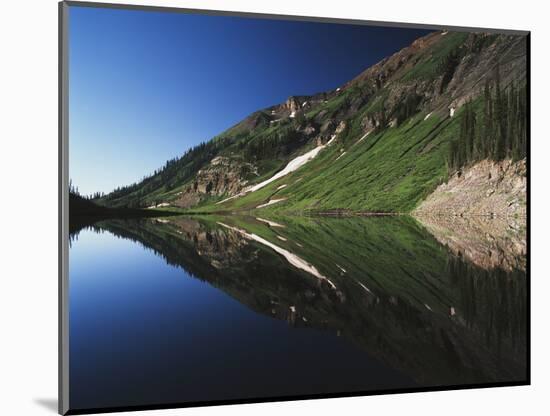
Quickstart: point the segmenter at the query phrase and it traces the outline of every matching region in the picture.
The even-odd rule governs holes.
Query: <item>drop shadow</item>
[[[58,402],[57,398],[37,398],[39,399],[34,399],[34,402],[39,405],[50,411],[54,413],[57,413],[58,409]]]

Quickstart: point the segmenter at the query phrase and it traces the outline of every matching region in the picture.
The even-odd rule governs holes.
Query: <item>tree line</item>
[[[487,80],[485,85],[481,103],[470,101],[465,104],[461,114],[459,134],[457,138],[451,142],[448,158],[449,171],[453,172],[469,164],[485,159],[498,161],[506,159],[519,160],[525,158],[527,154],[527,114],[526,85],[519,86],[513,83],[506,89],[501,88],[500,77],[498,67],[493,81]]]
[[[72,179],[69,179],[69,194],[70,194],[77,197],[88,200],[98,199],[104,196],[104,192],[97,192],[87,195],[82,195],[79,190],[77,186],[72,182]]]
[[[182,156],[168,160],[162,168],[156,170],[150,175],[145,177],[140,181],[127,186],[118,187],[110,193],[101,197],[108,203],[123,197],[124,201],[120,205],[133,208],[138,208],[144,206],[143,197],[156,190],[161,189],[165,191],[169,191],[180,185],[190,178],[198,169],[217,154],[218,149],[223,148],[231,138],[220,137],[218,139],[207,142],[203,142],[187,150]]]

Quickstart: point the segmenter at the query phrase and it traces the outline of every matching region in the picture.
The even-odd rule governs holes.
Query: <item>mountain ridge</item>
[[[487,81],[495,78],[495,70],[504,89],[513,83],[525,84],[526,62],[526,42],[524,37],[480,33],[432,32],[363,71],[356,77],[336,89],[308,96],[291,96],[286,101],[255,112],[213,139],[187,151],[183,156],[168,162],[164,167],[139,183],[116,190],[98,200],[100,204],[117,207],[163,207],[209,210],[250,210],[264,204],[272,205],[270,209],[308,210],[327,209],[341,209],[383,211],[410,211],[443,181],[447,179],[447,146],[459,135],[460,125],[457,121],[465,103],[479,98]],[[251,193],[246,191],[276,175],[296,158],[322,146],[317,155],[285,178],[304,182],[301,186],[276,181]],[[354,176],[348,167],[352,161],[355,169],[366,174],[355,179],[362,191],[383,197],[379,204],[367,202],[365,198],[347,198],[340,190],[351,185],[349,179]],[[337,177],[328,193],[315,177],[331,169]],[[387,172],[385,164],[393,165],[398,174],[389,174],[389,182],[379,175]],[[270,204],[271,196],[282,193],[279,203]],[[382,167],[378,172],[367,168],[372,165]],[[304,202],[304,194],[312,197]],[[388,191],[392,198],[383,198]],[[338,174],[347,171],[347,176]]]

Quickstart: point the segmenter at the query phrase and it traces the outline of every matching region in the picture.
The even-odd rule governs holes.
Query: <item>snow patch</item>
[[[370,294],[372,294],[371,290],[362,283],[357,281],[358,284],[366,291]]]
[[[337,89],[336,87],[336,92],[338,92],[342,89],[339,87]]]
[[[280,185],[277,189],[278,190],[282,189],[288,186],[286,185],[288,184],[284,184]]]
[[[266,223],[271,226],[276,227],[280,227],[284,228],[285,226],[275,222],[268,220],[257,217],[256,216],[256,220]]]
[[[344,273],[346,273],[346,270],[342,267],[340,265],[336,264],[337,267]]]
[[[325,146],[329,146],[335,139],[337,135],[335,134],[333,135],[332,135],[330,140],[326,143],[327,144],[323,146],[323,145],[318,147],[318,148],[321,147],[321,148]]]
[[[256,191],[277,180],[284,176],[297,170],[305,164],[317,156],[320,151],[331,144],[336,139],[337,135],[335,133],[326,144],[318,146],[302,155],[299,156],[290,161],[283,169],[268,179],[245,189],[236,195],[229,197],[218,202],[215,204],[220,204],[248,193]],[[260,208],[285,199],[270,200],[267,204],[262,204],[256,208]]]
[[[261,208],[280,202],[286,200],[286,198],[281,198],[279,199],[274,199],[270,200],[266,203],[260,205],[255,208]]]
[[[230,226],[221,222],[218,222],[219,225],[237,232],[244,236],[244,237],[258,242],[269,247],[282,256],[293,266],[306,272],[314,276],[320,280],[325,281],[336,291],[336,287],[332,281],[318,271],[315,267],[293,253],[270,242],[255,234],[250,233],[235,227]]]
[[[336,161],[346,154],[345,150],[344,152],[339,155],[336,159],[335,161]]]
[[[239,197],[237,196],[241,196],[245,194],[244,193],[241,193],[234,195],[230,197],[224,199],[216,203],[216,205],[221,204],[225,202],[233,199]]]
[[[296,112],[297,111],[292,111],[290,115],[288,116],[291,118],[295,118]]]
[[[292,160],[280,171],[274,175],[270,178],[251,187],[242,192],[246,192],[244,193],[253,192],[262,188],[272,182],[290,173],[295,171],[301,167],[306,163],[317,156],[318,153],[324,148],[332,143],[336,136],[337,135],[333,135],[331,139],[325,145],[321,145]]]
[[[308,103],[308,101],[304,101],[302,104],[302,107],[305,107]]]
[[[356,143],[359,143],[365,139],[371,132],[372,131],[369,131],[365,133]]]
[[[428,113],[424,118],[424,122],[425,121],[431,116],[432,112]]]
[[[285,241],[286,243],[287,239],[281,236],[277,235],[277,238],[280,239],[278,240]]]
[[[161,203],[156,205],[152,205],[148,207],[146,208],[148,209],[152,209],[156,208],[167,207],[171,205],[168,203]]]
[[[453,107],[451,107],[450,110],[450,117],[453,117],[455,112],[455,108]]]

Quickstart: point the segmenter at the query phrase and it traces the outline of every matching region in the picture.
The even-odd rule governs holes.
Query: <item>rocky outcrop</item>
[[[172,204],[176,206],[186,208],[196,205],[206,197],[212,196],[233,195],[239,192],[247,182],[244,178],[243,172],[254,172],[255,168],[252,164],[234,160],[226,157],[218,156],[210,161],[210,162],[205,168],[198,171],[192,183],[183,190]]]
[[[441,110],[452,104],[458,108],[470,98],[479,94],[483,88],[485,78],[499,65],[502,84],[506,85],[520,74],[525,74],[526,54],[525,38],[517,37],[507,37],[503,35],[497,40],[491,39],[494,35],[487,33],[470,33],[461,45],[460,57],[450,64],[447,71],[428,79],[421,77],[409,77],[410,72],[416,70],[419,62],[425,54],[433,54],[433,49],[450,34],[446,32],[434,32],[413,42],[410,46],[399,51],[369,68],[345,85],[344,89],[360,85],[364,88],[369,87],[372,92],[391,85],[384,100],[388,113],[405,97],[417,94],[422,98],[424,107]]]
[[[447,32],[435,32],[417,40],[407,47],[367,69],[342,87],[342,91],[352,88],[361,88],[365,99],[363,104],[377,108],[376,112],[371,113],[362,121],[365,129],[384,127],[398,115],[400,106],[406,101],[412,114],[422,110],[449,116],[451,106],[456,111],[466,102],[480,94],[484,87],[486,78],[494,76],[495,68],[499,67],[502,85],[507,85],[512,81],[521,82],[526,72],[526,50],[525,39],[518,37],[509,37],[502,35],[497,39],[489,33],[471,33],[453,50],[447,52],[456,54],[456,59],[448,59],[445,70],[440,70],[443,66],[436,67],[432,76],[411,76],[416,72],[422,71],[423,66],[435,65],[436,59],[443,63],[441,56],[435,57],[438,46],[453,34]],[[432,56],[434,61],[426,63],[422,60],[427,56]]]
[[[285,109],[291,112],[291,113],[295,113],[296,111],[300,110],[301,107],[299,102],[298,101],[295,97],[289,97],[285,103]]]
[[[506,218],[511,217],[525,218],[527,213],[526,204],[526,191],[527,187],[526,170],[526,160],[515,162],[507,160],[497,162],[484,160],[469,167],[463,168],[454,174],[448,182],[437,187],[434,192],[415,209],[414,214],[418,216],[435,215],[466,216],[485,216]]]
[[[498,268],[506,271],[525,270],[526,264],[526,160],[515,162],[508,160],[497,162],[486,160],[462,169],[454,174],[447,183],[440,185],[413,213],[422,225],[442,244],[446,246],[456,255],[467,259],[478,266],[488,270]]]

